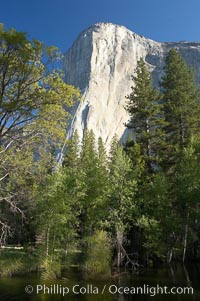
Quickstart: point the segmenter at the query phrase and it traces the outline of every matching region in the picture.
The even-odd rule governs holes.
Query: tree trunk
[[[172,258],[173,254],[173,248],[172,248],[168,251],[167,258],[167,263],[171,263]]]
[[[50,255],[49,254],[49,240],[50,232],[50,228],[49,226],[47,230],[46,243],[46,256]]]
[[[117,233],[117,267],[118,271],[119,271],[122,261],[122,257],[121,248],[123,241],[123,235],[122,231],[118,230],[120,229],[118,227],[116,231]]]
[[[188,272],[184,264],[183,263],[183,267],[185,274],[187,282],[188,285],[191,286],[191,283]]]
[[[183,252],[183,257],[182,260],[184,264],[186,252],[187,246],[188,230],[188,226],[189,216],[189,211],[187,214],[187,217],[185,229],[184,243]]]

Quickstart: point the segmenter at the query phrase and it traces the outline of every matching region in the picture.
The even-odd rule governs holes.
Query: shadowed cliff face
[[[132,32],[125,27],[108,23],[98,23],[84,31],[77,39],[64,57],[63,65],[66,82],[80,88],[82,92],[83,98],[82,102],[74,109],[74,114],[70,129],[70,136],[77,129],[81,139],[85,128],[92,129],[97,137],[101,136],[108,147],[114,135],[117,134],[119,138],[125,139],[126,133],[124,124],[128,121],[129,117],[124,108],[126,101],[126,97],[130,92],[132,83],[131,76],[134,72],[138,60],[142,57],[145,61],[148,67],[153,73],[153,81],[157,86],[162,75],[162,71],[166,54],[172,48],[176,48],[181,54],[188,64],[194,66],[196,72],[197,82],[200,83],[200,43],[183,42],[169,43],[160,43],[147,39]]]

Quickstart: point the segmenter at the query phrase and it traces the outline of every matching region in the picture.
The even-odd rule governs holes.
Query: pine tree
[[[77,131],[76,131],[73,137],[67,143],[67,147],[62,169],[65,176],[64,181],[64,185],[65,189],[66,199],[72,200],[72,207],[73,211],[77,217],[77,225],[76,232],[80,239],[81,234],[80,232],[81,224],[80,217],[82,213],[83,208],[83,204],[82,200],[84,199],[86,193],[85,180],[85,172],[82,167],[81,156],[81,147],[79,137]]]
[[[80,167],[82,171],[83,175],[83,179],[85,190],[82,200],[81,231],[84,236],[92,235],[94,231],[100,227],[103,218],[105,214],[105,209],[106,195],[108,187],[108,173],[106,169],[106,162],[103,162],[106,158],[105,150],[102,141],[99,141],[99,146],[97,151],[96,143],[93,131],[86,130],[84,134],[83,143],[81,152],[80,157],[81,163]]]
[[[166,64],[164,68],[165,74],[161,82],[161,86],[163,94],[163,101],[165,117],[167,123],[165,127],[166,140],[165,169],[168,169],[173,166],[177,159],[177,155],[190,141],[192,135],[196,135],[199,131],[199,116],[200,112],[199,95],[195,82],[193,70],[187,66],[184,60],[181,56],[175,49],[171,49],[168,54],[166,60]]]
[[[73,167],[77,166],[79,161],[80,155],[80,143],[78,134],[77,130],[76,130],[72,139],[68,140],[67,145],[66,154],[63,161],[63,166],[72,167]]]
[[[108,194],[110,189],[109,180],[108,158],[108,157],[103,141],[101,137],[99,137],[98,140],[98,148],[97,155],[98,153],[97,165],[98,169],[97,167],[96,175],[98,179],[98,185],[96,189],[100,197],[100,200],[98,209],[98,213],[100,220],[100,224],[103,224],[103,222],[107,217],[107,208]]]
[[[162,105],[160,101],[160,95],[158,91],[154,88],[152,84],[151,73],[147,69],[143,60],[144,59],[139,59],[137,67],[135,71],[135,76],[131,76],[134,82],[134,86],[131,87],[132,91],[128,97],[127,96],[128,102],[126,108],[130,116],[130,120],[126,127],[133,129],[133,133],[135,137],[136,142],[140,145],[141,152],[145,161],[147,167],[150,172],[154,171],[155,167],[160,159],[160,152],[162,148],[163,142],[163,135],[162,128],[164,124],[163,114],[162,109]]]
[[[65,175],[65,188],[66,192],[71,199],[73,199],[74,207],[75,212],[80,213],[81,207],[81,199],[85,194],[84,176],[84,172],[81,168],[81,163],[80,154],[81,150],[79,137],[77,132],[77,130],[71,140],[70,139],[67,143],[66,155],[65,155],[62,168]]]

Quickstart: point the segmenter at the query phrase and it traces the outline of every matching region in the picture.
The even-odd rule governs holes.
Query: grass
[[[1,249],[0,252],[0,277],[7,277],[21,273],[24,273],[37,270],[37,261],[35,257],[21,249],[10,248],[8,249]]]

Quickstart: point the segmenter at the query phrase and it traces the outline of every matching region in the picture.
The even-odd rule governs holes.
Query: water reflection
[[[81,274],[74,271],[70,273],[69,272],[63,273],[63,279],[55,282],[45,282],[46,287],[52,288],[54,284],[59,288],[68,287],[70,292],[64,297],[60,294],[42,294],[37,295],[35,291],[30,294],[26,294],[24,290],[27,285],[32,285],[35,290],[37,285],[45,283],[40,281],[39,274],[28,274],[24,276],[17,276],[10,278],[0,278],[0,300],[5,301],[63,301],[67,300],[74,301],[78,300],[87,301],[128,301],[132,300],[141,301],[147,301],[151,300],[156,301],[164,300],[177,301],[200,301],[200,265],[193,264],[187,265],[175,264],[164,268],[154,269],[149,269],[139,276],[135,276],[128,273],[119,278],[110,279],[109,281],[86,281],[82,279]],[[108,289],[111,285],[116,287],[137,287],[144,287],[144,285],[151,287],[161,286],[176,287],[192,286],[194,289],[194,295],[156,295],[153,297],[149,295],[132,295],[124,293],[125,294],[113,294],[109,293]],[[80,287],[85,287],[88,293],[84,294],[78,294],[72,293],[72,288],[76,285],[81,285],[75,289],[76,293]],[[106,289],[102,295],[102,290],[106,284]],[[98,288],[98,294],[95,294],[96,290],[95,288]],[[87,284],[92,284],[92,287],[88,287]]]

